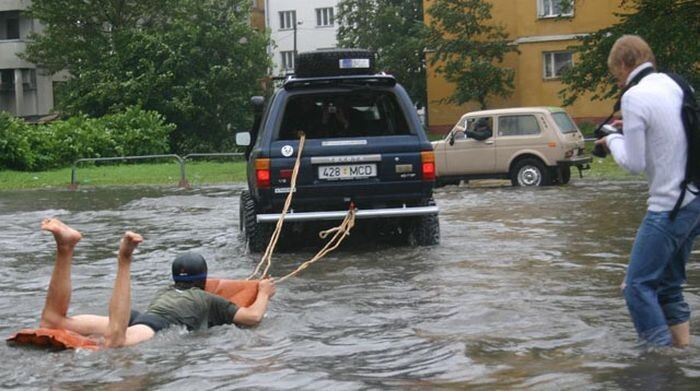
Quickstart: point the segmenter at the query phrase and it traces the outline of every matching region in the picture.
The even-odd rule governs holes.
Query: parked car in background
[[[514,186],[541,186],[569,183],[571,175],[571,167],[578,169],[579,173],[590,168],[591,157],[584,154],[584,138],[580,131],[565,110],[555,107],[524,107],[471,112],[463,115],[454,127],[443,140],[433,142],[436,162],[437,185],[457,184],[462,180],[493,178],[510,179]]]

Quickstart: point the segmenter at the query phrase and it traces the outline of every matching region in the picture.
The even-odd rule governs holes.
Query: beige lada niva
[[[432,142],[435,153],[437,185],[457,184],[462,180],[494,178],[510,179],[514,186],[542,186],[568,183],[571,176],[571,166],[576,167],[580,172],[590,168],[591,157],[584,154],[584,139],[580,131],[565,110],[555,107],[524,107],[471,112],[462,116],[454,127],[443,140]]]

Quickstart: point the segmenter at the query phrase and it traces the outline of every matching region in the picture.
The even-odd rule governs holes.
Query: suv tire
[[[533,158],[525,158],[516,162],[511,171],[510,175],[512,186],[519,186],[527,187],[538,186],[546,186],[551,184],[551,175],[550,171],[546,169],[543,163],[539,159]]]
[[[338,49],[334,50],[328,50],[307,52],[299,53],[296,57],[295,77],[320,77],[346,75],[359,75],[374,74],[374,68],[375,56],[373,52],[365,49]],[[352,68],[340,69],[340,61],[349,59],[369,59],[369,68]]]
[[[411,246],[427,246],[439,244],[440,238],[439,220],[438,215],[426,215],[424,216],[419,216],[412,218],[409,226],[408,241]]]
[[[245,190],[241,192],[240,201],[239,226],[250,251],[253,252],[260,252],[266,249],[272,234],[272,225],[268,224],[261,224],[257,222],[257,214],[255,208],[255,202],[250,195],[249,191]]]

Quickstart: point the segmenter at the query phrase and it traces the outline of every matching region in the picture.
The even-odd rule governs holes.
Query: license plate
[[[347,180],[368,178],[377,176],[377,168],[376,164],[354,164],[350,165],[324,166],[318,167],[319,179],[326,180]]]

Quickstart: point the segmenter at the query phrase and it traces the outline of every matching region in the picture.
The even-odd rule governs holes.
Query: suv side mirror
[[[238,146],[249,146],[251,143],[251,137],[250,132],[238,132],[235,137],[235,141]]]
[[[258,114],[262,113],[263,109],[264,109],[265,99],[263,96],[252,96],[250,100],[250,104],[253,109],[254,113]]]

